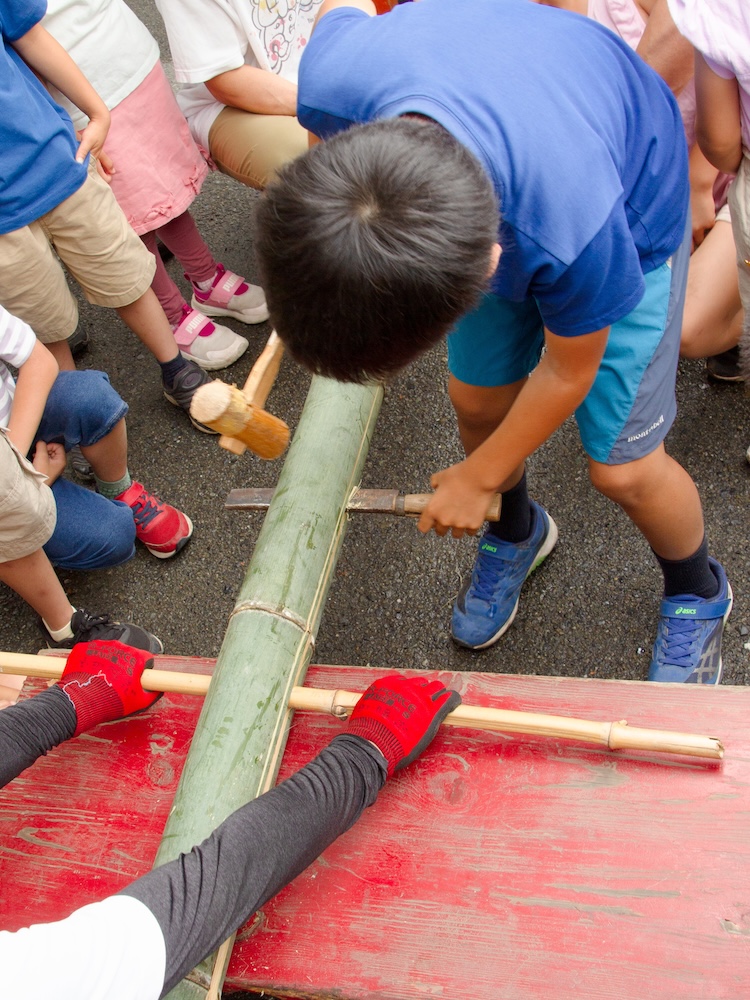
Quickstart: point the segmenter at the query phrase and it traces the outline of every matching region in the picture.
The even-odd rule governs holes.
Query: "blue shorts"
[[[689,218],[684,240],[669,262],[644,276],[646,288],[640,303],[627,316],[612,324],[605,353],[592,388],[575,413],[584,450],[594,461],[617,466],[646,456],[663,441],[676,416],[675,384],[690,247],[691,226]],[[448,361],[451,374],[465,384],[486,387],[509,385],[527,377],[539,361],[544,341],[542,318],[534,298],[516,303],[488,293],[473,312],[463,317],[448,338]]]

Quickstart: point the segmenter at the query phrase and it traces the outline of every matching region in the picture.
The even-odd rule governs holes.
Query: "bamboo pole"
[[[635,749],[715,759],[723,759],[724,749],[719,739],[695,734],[629,726],[626,721],[606,722],[462,704],[445,718],[442,724],[491,732],[517,733],[561,739],[567,739],[604,746],[610,749]],[[341,719],[347,718],[362,693],[295,686],[291,690],[288,705],[289,709],[330,714]],[[207,693],[211,679],[210,675],[181,673],[172,671],[150,670],[143,674],[142,685],[147,690],[202,695]],[[29,674],[57,681],[62,673],[64,661],[58,657],[47,657],[0,652],[0,674]]]
[[[291,688],[302,683],[310,661],[320,620],[347,525],[346,507],[353,489],[358,485],[384,393],[381,385],[355,386],[315,377],[283,468],[229,623],[155,863],[166,863],[205,838],[230,813],[275,784],[291,716],[287,705]],[[170,1000],[208,1000],[217,997],[223,975],[210,958],[170,993]]]

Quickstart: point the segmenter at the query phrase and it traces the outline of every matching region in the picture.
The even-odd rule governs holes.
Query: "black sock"
[[[176,376],[187,364],[186,359],[178,352],[175,358],[167,362],[159,362],[162,373],[162,381],[170,385]]]
[[[508,491],[503,493],[499,521],[492,521],[488,523],[487,533],[492,535],[503,541],[517,543],[525,541],[529,538],[531,531],[531,508],[527,488],[525,472],[517,485]]]
[[[695,595],[706,599],[715,597],[718,592],[718,582],[708,563],[708,546],[705,536],[702,544],[692,556],[682,560],[667,560],[654,553],[664,575],[664,597],[672,597],[678,595]]]

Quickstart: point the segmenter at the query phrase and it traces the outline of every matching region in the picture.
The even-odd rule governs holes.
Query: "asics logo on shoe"
[[[688,608],[680,606],[675,609],[675,615],[696,615],[696,608]]]
[[[490,544],[485,541],[481,546],[481,551],[488,551],[496,554],[498,550],[497,547]]]

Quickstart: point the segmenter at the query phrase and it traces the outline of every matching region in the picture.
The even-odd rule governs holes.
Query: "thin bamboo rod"
[[[629,726],[625,721],[604,722],[462,704],[446,717],[443,724],[493,732],[506,732],[573,740],[604,746],[610,749],[636,749],[716,759],[721,759],[725,751],[719,739],[700,735]],[[338,718],[346,718],[362,695],[354,692],[293,686],[287,705],[291,709],[330,714]],[[145,690],[201,695],[207,694],[211,676],[159,670],[148,670],[143,675],[142,683]],[[62,674],[64,661],[60,658],[7,653],[0,652],[0,674],[26,674],[57,681]]]

